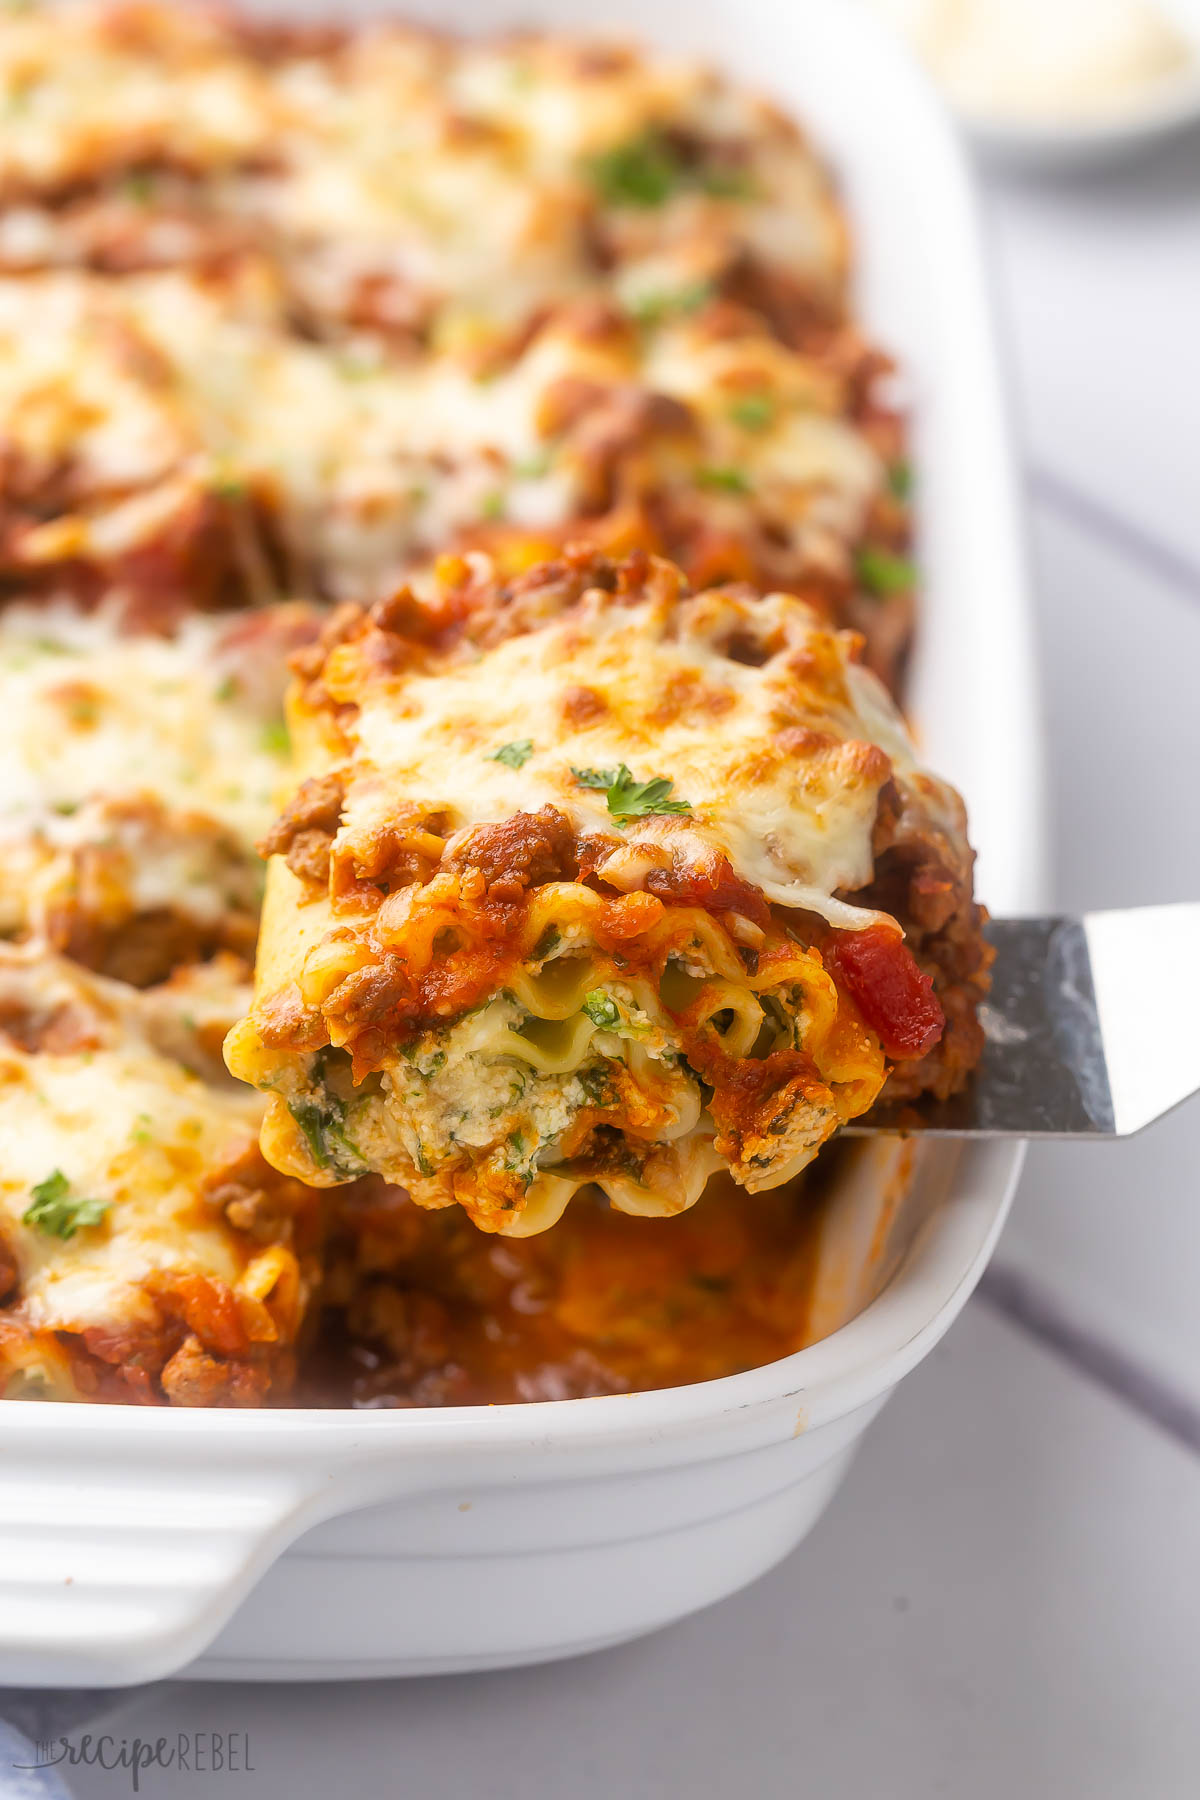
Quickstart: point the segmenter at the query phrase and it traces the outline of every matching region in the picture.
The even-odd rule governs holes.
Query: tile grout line
[[[1026,485],[1032,499],[1051,508],[1067,521],[1103,540],[1129,561],[1194,602],[1200,601],[1200,565],[1100,500],[1048,468],[1035,464],[1026,467]]]
[[[1200,1456],[1200,1403],[1094,1331],[1073,1320],[1048,1288],[1022,1271],[1000,1262],[989,1266],[976,1291],[985,1304],[1081,1374],[1095,1382],[1145,1420],[1156,1425],[1190,1453]]]

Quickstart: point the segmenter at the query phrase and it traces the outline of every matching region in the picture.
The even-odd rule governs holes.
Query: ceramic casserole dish
[[[210,1678],[304,1679],[427,1673],[531,1663],[611,1644],[673,1621],[738,1589],[792,1550],[830,1501],[864,1432],[895,1386],[939,1341],[977,1282],[1001,1228],[1021,1161],[1017,1145],[912,1150],[882,1141],[856,1150],[824,1233],[821,1284],[828,1336],[792,1357],[727,1379],[658,1392],[508,1406],[381,1412],[168,1410],[22,1403],[1,1409],[5,1478],[0,1490],[0,1680],[16,1685],[122,1685],[184,1672]],[[996,915],[1027,910],[1039,901],[1036,706],[1022,563],[974,210],[961,156],[933,96],[883,31],[850,0],[697,0],[684,11],[664,0],[610,0],[601,17],[581,0],[448,0],[406,12],[474,32],[532,23],[560,31],[622,31],[660,48],[697,53],[773,96],[807,125],[841,179],[857,245],[860,308],[873,334],[898,355],[912,413],[924,595],[908,699],[926,757],[967,795],[979,857],[978,892]]]

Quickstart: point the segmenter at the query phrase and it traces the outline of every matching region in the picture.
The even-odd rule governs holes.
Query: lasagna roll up
[[[751,1192],[788,1181],[842,1123],[868,1109],[897,1064],[912,1090],[956,1086],[979,1049],[974,1012],[986,978],[961,801],[917,766],[901,721],[877,681],[858,662],[859,640],[827,629],[801,600],[735,588],[692,592],[674,566],[638,553],[619,563],[580,550],[505,584],[481,560],[444,562],[433,590],[338,614],[320,647],[299,654],[289,718],[305,778],[263,846],[272,857],[253,1008],[226,1043],[230,1069],[269,1095],[262,1150],[281,1172],[324,1186],[378,1171],[430,1208],[459,1202],[481,1228],[524,1236],[553,1224],[577,1187],[593,1183],[625,1212],[666,1215],[691,1205],[718,1168]]]

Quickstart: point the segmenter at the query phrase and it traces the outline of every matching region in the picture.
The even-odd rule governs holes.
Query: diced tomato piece
[[[717,914],[732,910],[757,925],[765,926],[770,920],[770,910],[762,891],[737,875],[728,857],[718,851],[705,862],[692,862],[670,869],[654,869],[648,873],[645,884],[647,891],[670,903],[696,906]]]
[[[839,986],[845,989],[856,1003],[866,1023],[877,1033],[887,1054],[899,1060],[916,1059],[926,1054],[940,1039],[946,1022],[930,978],[922,973],[903,939],[883,925],[872,925],[860,931],[836,931],[822,948],[824,959]]]

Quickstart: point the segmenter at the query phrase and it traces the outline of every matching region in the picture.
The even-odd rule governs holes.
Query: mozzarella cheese
[[[630,844],[658,844],[691,860],[713,848],[725,852],[737,873],[782,905],[810,910],[845,928],[873,922],[878,915],[836,897],[870,882],[878,794],[888,775],[952,809],[952,796],[919,769],[902,721],[875,678],[853,661],[850,640],[824,630],[804,604],[781,593],[751,604],[716,591],[685,601],[610,604],[599,593],[568,617],[499,643],[484,656],[376,682],[341,687],[337,651],[325,676],[332,692],[358,704],[350,732],[363,779],[349,785],[343,831],[352,839],[383,824],[399,796],[459,828],[554,804],[582,831],[614,831],[605,792],[582,786],[574,771],[628,769],[636,781],[669,778],[671,799],[689,803],[683,815],[634,817],[623,823]],[[599,872],[615,886],[638,886],[645,875],[635,851],[615,853]],[[740,634],[762,647],[763,666],[747,664],[728,652]],[[501,746],[528,740],[532,747],[520,768],[495,759]],[[590,697],[585,709],[572,708],[571,695],[582,690]]]
[[[179,1066],[140,1047],[29,1057],[0,1051],[0,1129],[6,1149],[0,1180],[0,1218],[7,1241],[16,1248],[22,1271],[23,1315],[32,1328],[82,1329],[150,1315],[141,1286],[152,1269],[195,1269],[232,1285],[245,1263],[219,1213],[206,1210],[196,1193],[206,1175],[252,1143],[259,1118],[254,1096],[215,1092]],[[101,1201],[108,1209],[105,1228],[81,1230],[68,1244],[22,1221],[36,1186],[57,1170],[68,1179],[73,1196]]]
[[[28,1018],[36,1040],[44,1035],[47,1046],[28,1050],[0,1035],[0,1138],[6,1147],[0,1177],[0,1235],[20,1267],[21,1320],[30,1330],[107,1327],[155,1317],[142,1285],[153,1270],[195,1270],[233,1284],[245,1266],[248,1246],[200,1196],[204,1179],[252,1145],[262,1110],[261,1098],[247,1090],[213,1087],[182,1065],[184,1031],[165,993],[147,999],[31,948],[0,948],[0,1005]],[[71,1201],[93,1200],[106,1208],[102,1222],[65,1238],[26,1220],[35,1188],[57,1174],[68,1184]],[[71,1017],[78,1046],[55,1051],[54,1017]],[[175,1007],[190,1003],[181,989]]]
[[[843,412],[839,383],[750,323],[733,336],[672,313],[637,331],[617,313],[602,333],[568,308],[537,332],[527,349],[485,382],[453,352],[406,361],[305,342],[288,333],[283,301],[267,270],[251,262],[224,284],[176,271],[127,277],[118,284],[75,271],[0,281],[0,403],[13,456],[36,497],[39,475],[58,502],[45,522],[39,505],[12,541],[12,555],[32,567],[85,557],[113,565],[215,494],[225,507],[232,557],[246,565],[251,501],[276,517],[299,582],[353,598],[384,592],[419,558],[473,529],[502,521],[515,530],[558,532],[596,507],[595,408],[670,398],[684,409],[675,428],[655,434],[633,419],[607,451],[617,493],[662,495],[687,530],[715,523],[737,534],[762,530],[795,558],[849,568],[849,553],[885,480],[880,456]],[[593,413],[560,429],[554,423],[555,396],[570,382],[591,384]],[[271,597],[269,576],[252,562],[243,571],[255,598]],[[748,394],[753,427],[738,421]]]
[[[9,608],[0,619],[0,754],[5,772],[0,807],[0,839],[24,835],[33,823],[48,830],[54,842],[68,848],[80,835],[75,810],[91,797],[151,793],[179,814],[200,813],[224,825],[248,847],[267,828],[285,765],[286,746],[276,725],[278,701],[261,693],[261,681],[248,693],[238,678],[243,656],[228,618],[192,617],[174,637],[124,634],[111,610],[86,615],[65,604]],[[281,691],[285,659],[281,649],[274,683]]]

